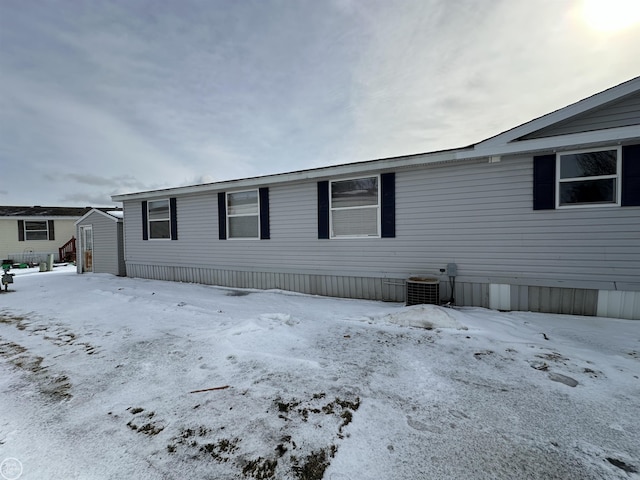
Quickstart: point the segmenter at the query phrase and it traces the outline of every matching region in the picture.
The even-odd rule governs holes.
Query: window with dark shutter
[[[318,220],[318,239],[341,238],[392,238],[396,237],[395,204],[395,173],[391,172],[371,176],[317,182]]]

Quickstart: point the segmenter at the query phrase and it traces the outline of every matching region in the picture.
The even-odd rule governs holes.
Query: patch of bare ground
[[[273,399],[271,406],[265,413],[266,417],[259,425],[264,425],[265,431],[255,430],[255,435],[250,442],[233,435],[234,425],[199,424],[178,430],[166,447],[166,452],[177,461],[199,461],[205,469],[206,462],[213,461],[229,472],[233,472],[234,477],[260,480],[284,478],[300,480],[320,480],[338,451],[340,441],[349,435],[345,429],[352,421],[360,405],[360,398],[352,395],[336,396],[330,401],[322,391],[305,398],[284,398],[280,396]],[[309,423],[326,433],[324,442],[310,444],[302,433],[300,426],[305,423]],[[127,410],[135,417],[126,426],[141,433],[140,420],[145,416],[149,416],[142,407],[131,407]],[[264,438],[262,446],[256,446],[255,438]],[[272,425],[281,425],[274,430]]]
[[[8,341],[0,337],[0,357],[4,359],[10,364],[24,373],[26,378],[34,382],[41,394],[55,401],[66,400],[72,398],[71,391],[72,385],[67,375],[54,372],[51,367],[42,365],[44,358],[30,353],[27,348],[14,342]]]
[[[56,324],[50,324],[36,323],[24,316],[11,314],[0,309],[0,324],[12,325],[20,331],[25,331],[31,335],[40,335],[46,340],[60,347],[78,347],[83,350],[87,355],[92,355],[97,352],[96,347],[87,342],[79,341],[78,336],[62,325]]]

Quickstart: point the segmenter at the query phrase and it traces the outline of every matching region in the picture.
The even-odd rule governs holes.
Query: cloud
[[[60,201],[66,204],[71,204],[81,206],[91,206],[95,207],[104,206],[113,206],[114,202],[110,198],[110,194],[106,193],[98,193],[94,192],[88,193],[83,193],[79,192],[74,194],[65,195],[60,198]]]
[[[618,39],[618,48],[601,49],[599,43],[574,20],[572,6],[567,2],[493,2],[475,1],[446,2],[431,0],[382,5],[379,9],[361,8],[357,13],[362,19],[367,39],[361,57],[353,69],[354,83],[353,107],[355,127],[351,148],[356,158],[374,158],[377,151],[385,156],[463,146],[479,141],[628,79],[637,74],[627,60],[634,50],[633,44],[640,41],[640,31]],[[601,61],[607,68],[594,68]]]
[[[126,175],[114,177],[106,177],[89,174],[66,174],[48,173],[43,176],[48,180],[58,182],[62,181],[67,182],[74,182],[83,185],[117,188],[128,188],[141,189],[148,188],[148,185],[138,181],[136,178]]]
[[[632,59],[640,39],[640,29],[604,34],[587,30],[578,8],[573,3],[544,0],[538,2],[413,0],[394,2],[335,0],[326,2],[233,2],[219,9],[209,2],[158,2],[152,8],[136,2],[95,2],[81,10],[70,4],[1,3],[0,8],[0,92],[0,160],[4,175],[26,186],[7,193],[8,201],[33,203],[70,202],[109,194],[175,186],[205,178],[224,180],[469,145],[637,75]]]

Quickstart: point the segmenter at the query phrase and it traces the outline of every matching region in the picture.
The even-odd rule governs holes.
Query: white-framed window
[[[557,208],[608,205],[620,205],[621,147],[612,147],[557,153],[556,174],[557,181],[556,188]]]
[[[365,177],[345,179],[331,181],[329,194],[330,204],[330,226],[331,238],[380,237],[380,180],[379,175]]]
[[[227,230],[229,239],[256,239],[260,238],[260,210],[258,190],[246,190],[248,191],[230,192],[226,194],[227,218]]]
[[[48,222],[46,221],[24,221],[24,236],[25,240],[49,240]]]
[[[166,199],[150,201],[147,203],[148,213],[148,223],[149,239],[171,239],[171,225],[169,200]]]

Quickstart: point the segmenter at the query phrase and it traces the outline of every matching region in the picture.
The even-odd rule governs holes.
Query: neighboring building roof
[[[333,176],[388,169],[487,158],[491,161],[498,161],[501,155],[518,154],[527,154],[559,148],[563,149],[575,146],[595,146],[612,142],[634,142],[640,139],[640,130],[637,125],[633,125],[594,131],[583,132],[545,138],[526,139],[527,135],[585,113],[597,109],[640,91],[640,76],[589,97],[472,145],[454,149],[337,165],[270,175],[211,183],[115,195],[111,197],[113,201],[122,201],[145,198],[151,198],[179,194],[189,194],[236,188],[251,187]]]
[[[106,211],[107,214],[113,217],[117,218],[122,219],[124,215],[124,213],[122,209],[118,209],[120,210],[110,210]]]
[[[81,217],[94,207],[72,207],[38,206],[0,206],[0,217]],[[113,211],[119,209],[112,207],[99,209],[103,211]]]
[[[92,208],[90,207],[64,207],[30,206],[0,206],[0,217],[44,217],[79,217]]]

